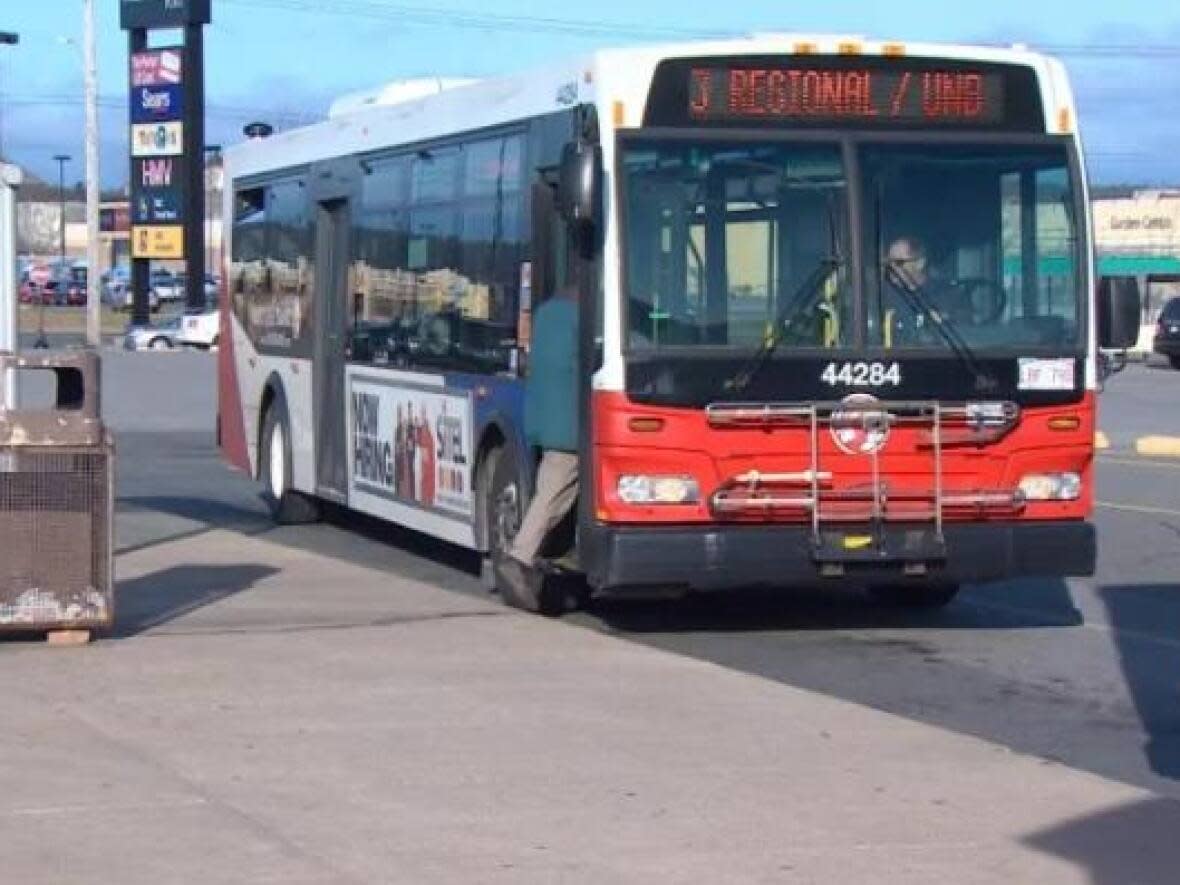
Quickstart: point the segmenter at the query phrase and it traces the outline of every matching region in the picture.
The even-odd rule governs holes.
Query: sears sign
[[[182,87],[178,85],[134,86],[131,91],[132,98],[131,107],[131,122],[136,124],[171,121],[180,119],[182,114]]]

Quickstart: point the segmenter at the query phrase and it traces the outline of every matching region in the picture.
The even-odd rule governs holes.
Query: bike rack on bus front
[[[824,573],[840,574],[844,563],[901,561],[908,572],[921,573],[925,563],[946,559],[944,520],[1014,516],[1022,510],[1025,502],[1019,491],[1006,489],[945,490],[943,456],[946,445],[982,445],[994,442],[1011,432],[1019,421],[1019,407],[1010,402],[984,402],[949,405],[933,401],[866,401],[860,405],[848,401],[807,404],[777,403],[713,404],[707,408],[708,424],[719,429],[807,428],[809,435],[809,469],[794,472],[766,473],[753,469],[725,480],[712,495],[709,505],[716,519],[743,522],[810,521],[813,555]],[[821,464],[820,428],[836,426],[870,436],[900,426],[920,427],[919,446],[931,449],[933,484],[928,488],[891,488],[881,475],[879,447],[870,447],[858,456],[870,458],[870,482],[836,489],[834,472]]]

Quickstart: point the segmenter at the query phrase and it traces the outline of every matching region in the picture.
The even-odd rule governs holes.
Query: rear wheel
[[[151,340],[149,346],[151,350],[167,350],[171,349],[171,344],[167,338],[158,337]]]
[[[265,496],[273,518],[278,524],[297,524],[313,522],[319,518],[319,508],[315,499],[293,490],[290,427],[284,401],[277,397],[268,409],[264,420],[260,452],[260,475],[264,484]]]
[[[958,584],[950,583],[936,583],[932,584],[899,584],[873,585],[868,588],[869,595],[875,602],[899,608],[920,609],[934,609],[946,606],[955,598],[960,588]]]

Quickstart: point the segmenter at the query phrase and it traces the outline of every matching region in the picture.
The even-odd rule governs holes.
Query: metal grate
[[[28,627],[70,625],[99,626],[109,622],[112,596],[110,557],[113,471],[111,448],[25,448],[0,446],[0,573],[0,627]]]

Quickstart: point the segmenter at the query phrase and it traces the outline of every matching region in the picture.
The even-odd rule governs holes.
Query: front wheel
[[[933,584],[901,584],[873,585],[868,588],[869,597],[879,603],[897,608],[918,609],[935,609],[944,607],[950,603],[958,593],[960,588],[958,584],[948,583],[935,583]]]
[[[563,582],[546,576],[534,568],[526,568],[509,554],[526,509],[519,472],[514,454],[507,446],[491,453],[488,467],[491,477],[485,501],[485,514],[493,588],[508,606],[549,616],[557,616],[576,607],[576,599],[562,586]]]
[[[151,341],[149,346],[151,350],[159,351],[171,349],[171,343],[167,338],[157,337]]]
[[[317,502],[312,498],[292,489],[291,437],[285,404],[277,398],[267,411],[264,421],[260,454],[260,475],[264,482],[265,496],[273,519],[280,524],[299,524],[313,522],[320,518]]]

